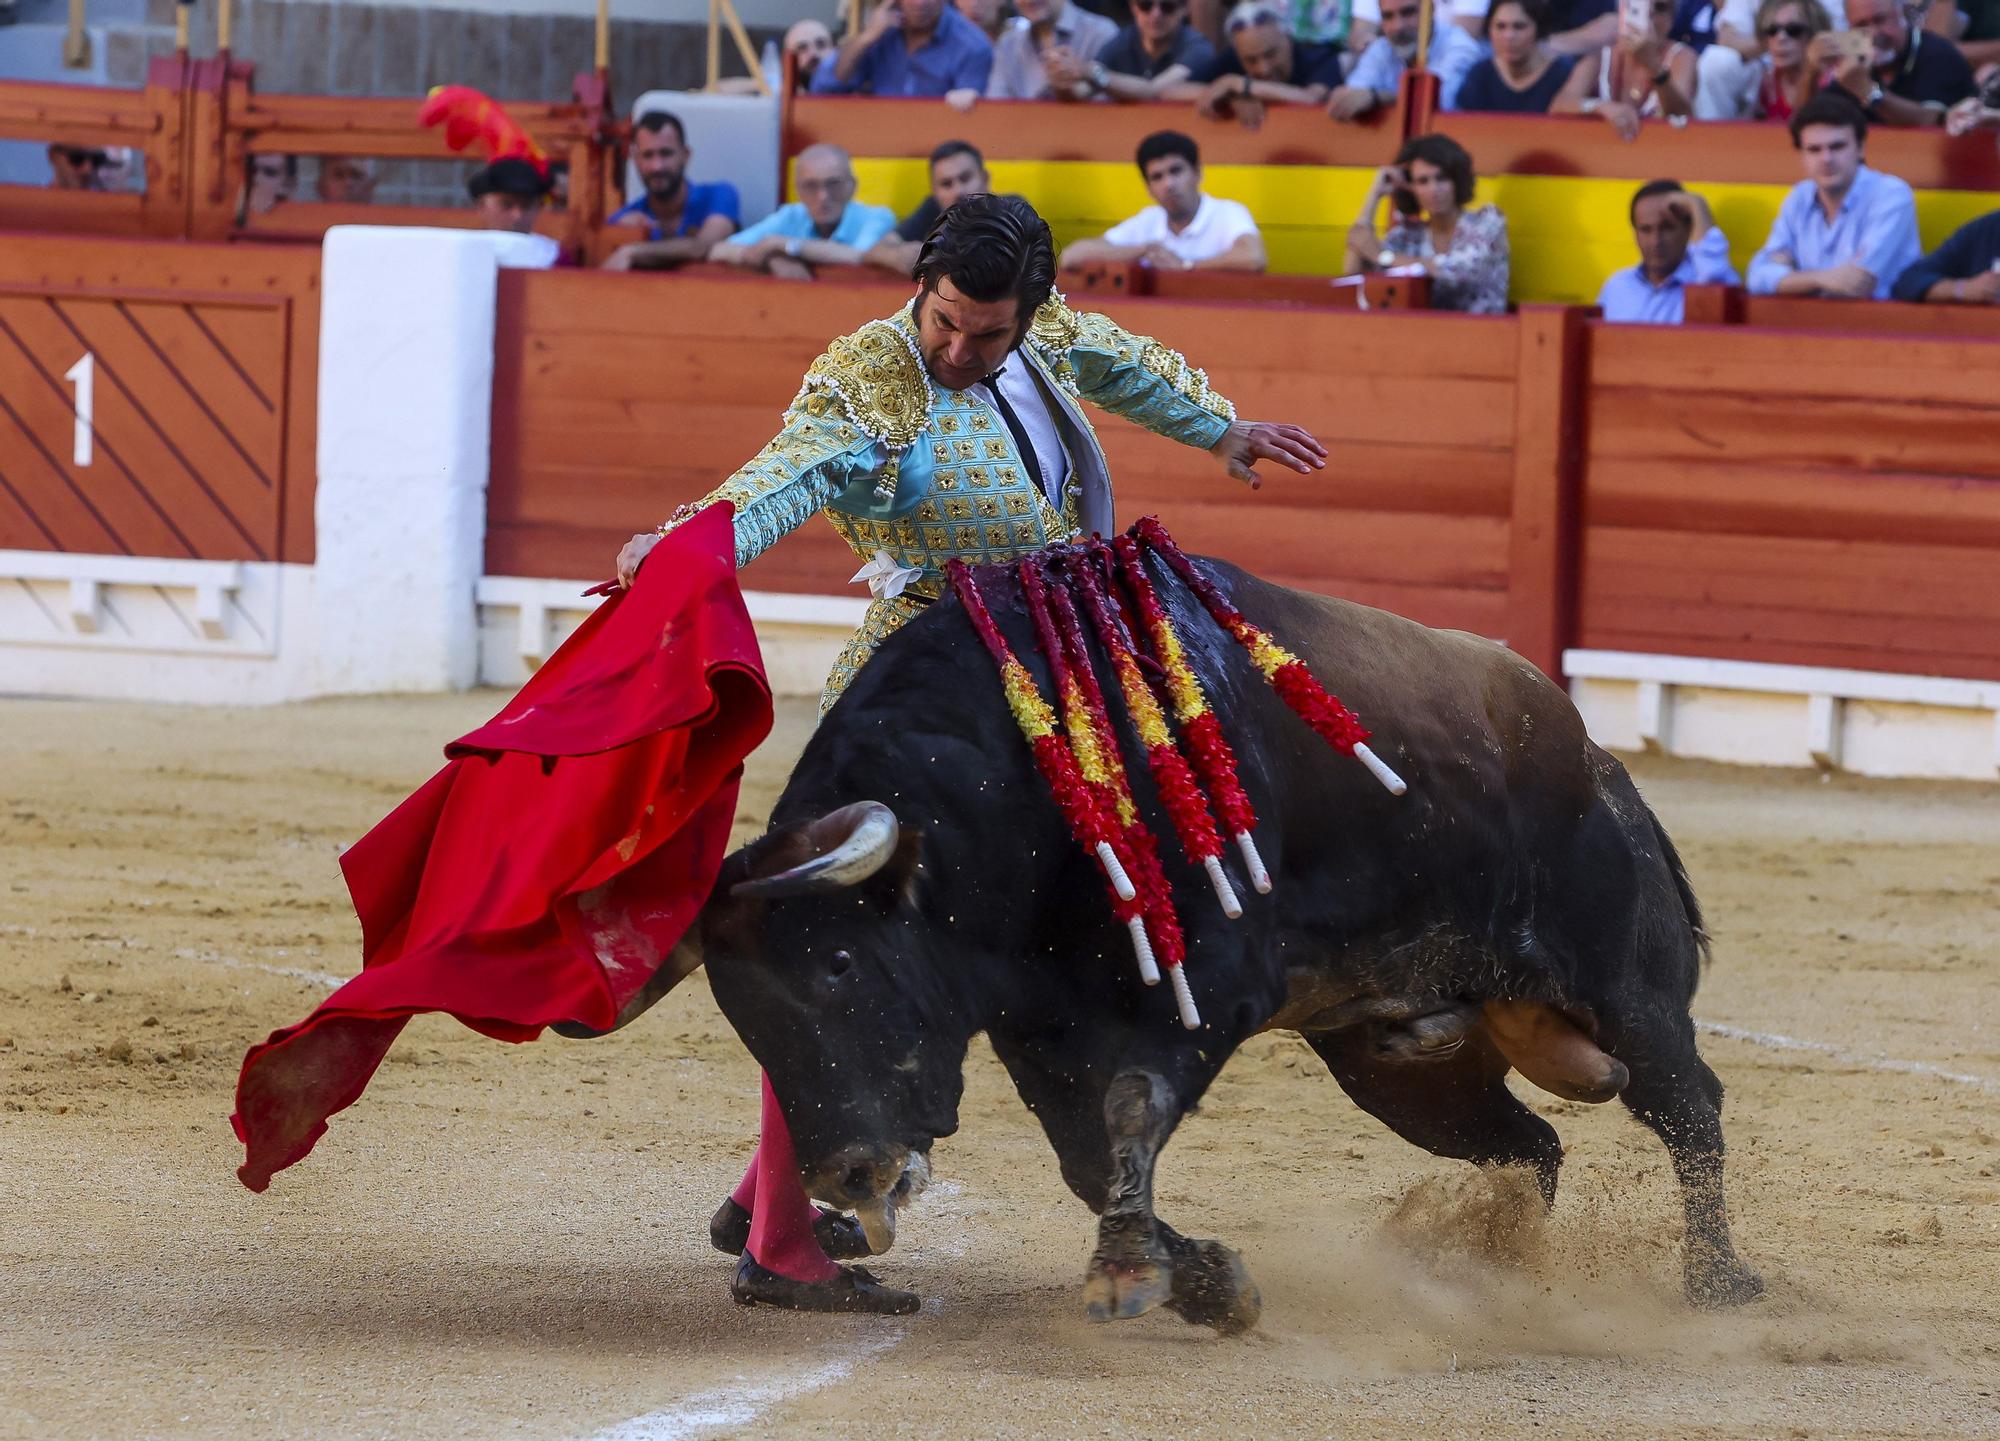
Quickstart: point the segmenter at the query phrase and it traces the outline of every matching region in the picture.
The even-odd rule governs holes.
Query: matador
[[[842,650],[821,694],[824,711],[884,639],[944,593],[946,562],[1004,563],[1080,536],[1114,533],[1112,481],[1083,400],[1173,440],[1210,451],[1239,479],[1255,487],[1257,461],[1268,459],[1304,474],[1323,467],[1326,451],[1298,426],[1244,421],[1179,352],[1093,313],[1074,310],[1054,290],[1055,253],[1048,226],[1020,197],[972,196],[948,209],[927,239],[914,271],[918,294],[901,310],[834,341],[810,367],[777,435],[728,480],[653,532],[633,537],[618,556],[619,581],[627,585],[661,535],[718,500],[731,502],[738,568],[822,512],[862,559],[873,597],[861,628]],[[738,1300],[804,1309],[907,1313],[918,1298],[830,1260],[869,1254],[858,1224],[835,1212],[814,1213],[802,1189],[782,1115],[766,1080],[759,1153],[710,1228],[717,1248],[742,1255],[732,1287]]]

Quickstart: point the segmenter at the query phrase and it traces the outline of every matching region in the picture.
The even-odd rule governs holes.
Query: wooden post
[[[1405,120],[1405,133],[1395,138],[1398,145],[1405,139],[1428,133],[1441,106],[1441,92],[1438,78],[1422,68],[1412,67],[1404,72],[1400,84],[1402,108]]]
[[[188,55],[190,32],[191,0],[182,0],[175,6],[175,48],[177,54],[184,56]]]
[[[705,88],[713,92],[719,83],[720,73],[721,0],[709,0],[706,58],[706,77]]]
[[[231,53],[233,34],[233,9],[232,0],[217,0],[218,5],[217,22],[217,42],[218,54],[226,60]]]
[[[90,67],[92,58],[89,36],[85,26],[85,0],[69,0],[67,26],[62,48],[62,63],[66,68],[81,69]]]
[[[600,74],[609,70],[610,39],[610,9],[609,0],[597,0],[595,24],[594,67]]]
[[[1561,685],[1563,651],[1573,643],[1576,631],[1584,453],[1584,403],[1588,368],[1586,308],[1527,304],[1518,310],[1517,388],[1506,635],[1509,646]]]

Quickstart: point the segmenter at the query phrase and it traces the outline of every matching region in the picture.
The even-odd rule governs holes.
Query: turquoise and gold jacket
[[[837,663],[822,702],[829,704],[882,639],[944,590],[943,565],[955,557],[974,564],[1015,560],[1055,542],[1114,530],[1111,477],[1091,425],[1078,402],[1085,400],[1176,441],[1205,449],[1218,442],[1236,412],[1179,353],[1097,314],[1072,310],[1059,295],[1050,295],[1020,348],[1041,384],[1069,457],[1071,471],[1058,508],[1037,487],[1004,421],[983,392],[948,391],[934,384],[922,360],[911,306],[834,341],[809,369],[778,434],[728,480],[681,515],[723,499],[733,502],[737,565],[747,563],[821,511],[864,561],[884,551],[898,566],[918,572],[898,595],[874,600],[862,629]]]

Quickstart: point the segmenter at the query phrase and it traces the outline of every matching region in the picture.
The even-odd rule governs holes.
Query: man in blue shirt
[[[794,186],[802,201],[786,204],[769,216],[713,248],[708,260],[791,279],[813,279],[817,268],[862,266],[866,252],[897,225],[894,213],[885,207],[864,205],[853,201],[856,184],[848,154],[837,145],[817,144],[801,152],[795,163]]]
[[[610,216],[610,225],[643,224],[648,230],[647,240],[621,246],[603,263],[606,269],[662,269],[705,258],[710,250],[737,230],[741,220],[739,194],[730,183],[689,184],[685,175],[691,155],[680,119],[667,111],[648,111],[635,124],[633,160],[646,193]]]
[[[1345,81],[1331,93],[1327,109],[1332,119],[1352,121],[1395,102],[1403,74],[1415,60],[1424,0],[1382,0],[1381,32],[1355,59]],[[1439,79],[1441,108],[1455,110],[1458,91],[1467,71],[1483,57],[1481,45],[1455,23],[1434,24],[1425,68]]]
[[[842,43],[834,56],[817,66],[811,88],[813,94],[869,93],[877,96],[940,97],[957,90],[984,94],[993,62],[993,46],[984,33],[944,0],[881,0],[862,27]]]
[[[1680,324],[1684,319],[1686,285],[1741,283],[1730,261],[1727,237],[1714,223],[1706,201],[1685,191],[1677,180],[1657,180],[1640,187],[1631,202],[1630,217],[1641,256],[1641,264],[1615,273],[1604,282],[1597,301],[1606,320],[1621,323]]]
[[[1921,253],[1912,189],[1903,180],[1867,168],[1863,152],[1868,123],[1860,107],[1842,92],[1826,89],[1808,101],[1791,117],[1790,130],[1808,176],[1785,198],[1766,244],[1751,261],[1747,287],[1754,294],[1887,299],[1893,282]]]
[[[1907,268],[1893,286],[1893,298],[1903,301],[1966,304],[2000,304],[2000,210],[1973,220],[1954,232],[1938,249]]]

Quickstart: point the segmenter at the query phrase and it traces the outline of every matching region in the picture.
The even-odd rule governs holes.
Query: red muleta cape
[[[773,711],[756,639],[736,581],[730,507],[715,504],[658,544],[632,590],[608,598],[491,722],[445,748],[449,764],[344,854],[340,862],[363,927],[363,970],[300,1024],[274,1033],[246,1055],[231,1123],[248,1151],[238,1177],[255,1192],[310,1151],[332,1115],[355,1101],[411,1015],[440,1010],[487,1036],[522,1043],[558,1020],[604,1030],[668,956],[707,898],[727,847],[744,757],[770,732]]]

